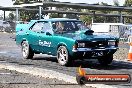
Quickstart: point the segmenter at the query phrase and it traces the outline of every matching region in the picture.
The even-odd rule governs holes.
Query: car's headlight
[[[115,46],[115,41],[108,41],[108,45],[111,46]]]
[[[78,43],[78,47],[85,47],[85,43]]]

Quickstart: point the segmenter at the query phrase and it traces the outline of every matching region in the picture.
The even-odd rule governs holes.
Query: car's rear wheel
[[[71,61],[68,51],[65,46],[60,46],[57,51],[57,59],[59,64],[63,66],[67,66],[70,65]]]
[[[32,59],[34,55],[34,53],[30,47],[27,41],[23,41],[21,45],[22,47],[22,54],[24,59]]]
[[[98,58],[98,60],[101,65],[106,66],[112,63],[113,59],[113,55],[108,55],[104,56],[100,58]]]

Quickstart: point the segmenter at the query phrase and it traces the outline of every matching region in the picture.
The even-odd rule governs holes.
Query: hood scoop
[[[83,34],[88,35],[93,35],[94,31],[92,30],[88,30]]]

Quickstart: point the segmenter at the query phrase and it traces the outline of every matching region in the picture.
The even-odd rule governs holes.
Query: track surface
[[[15,43],[14,39],[14,35],[12,34],[0,33],[0,59],[1,61],[5,61],[11,63],[16,63],[20,65],[36,66],[36,67],[49,69],[52,70],[59,72],[64,73],[68,75],[75,76],[76,74],[77,69],[80,65],[87,70],[87,73],[102,74],[115,74],[113,73],[120,74],[130,74],[132,78],[132,64],[131,62],[119,61],[114,60],[112,64],[107,67],[103,67],[99,65],[99,63],[95,60],[76,61],[69,67],[60,66],[57,62],[55,57],[50,56],[46,55],[35,55],[33,59],[32,60],[30,59],[25,60],[22,58],[20,46],[19,48]],[[110,85],[114,87],[127,88],[132,88],[132,82],[128,84],[114,85]],[[122,45],[119,47],[128,48],[128,46],[124,45]]]

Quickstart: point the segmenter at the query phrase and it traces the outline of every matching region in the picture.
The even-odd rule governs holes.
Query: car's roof
[[[76,19],[63,18],[51,18],[49,19],[42,19],[40,20],[49,21],[80,21]]]
[[[76,19],[63,18],[51,18],[49,19],[42,19],[37,21],[80,21]]]
[[[49,19],[44,19],[36,20],[32,20],[31,19],[30,24],[32,24],[39,21],[48,21],[52,22],[57,21],[81,21],[76,19],[63,18],[51,18]]]

